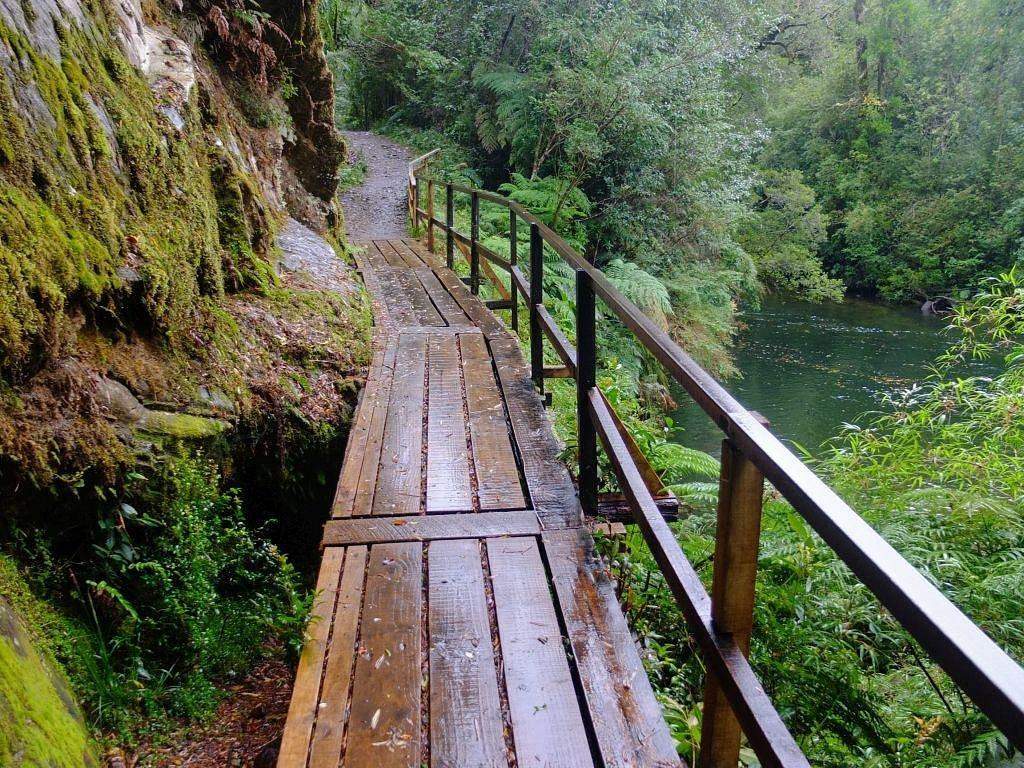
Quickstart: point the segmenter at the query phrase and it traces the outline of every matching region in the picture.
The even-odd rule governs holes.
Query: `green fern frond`
[[[1010,751],[1005,737],[998,730],[992,730],[978,735],[956,753],[953,764],[958,768],[983,768],[1008,755]]]
[[[608,278],[624,296],[634,303],[649,317],[663,328],[667,328],[669,318],[673,313],[671,298],[665,284],[655,276],[633,263],[617,258],[607,264],[604,271]]]

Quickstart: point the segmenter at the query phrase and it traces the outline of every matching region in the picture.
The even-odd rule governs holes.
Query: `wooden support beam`
[[[540,393],[544,393],[543,333],[540,321],[540,311],[543,307],[543,241],[537,224],[531,224],[530,237],[530,346],[531,378]]]
[[[596,387],[597,350],[596,345],[596,301],[589,273],[583,270],[576,270],[576,324],[578,348],[577,385],[577,419],[579,470],[579,496],[581,507],[585,515],[594,515],[597,510],[598,477],[597,434],[590,412],[588,400],[590,390]]]
[[[475,192],[471,194],[471,217],[470,270],[470,286],[471,292],[475,295],[479,295],[480,275],[480,262],[478,240],[479,242],[479,194]]]
[[[452,270],[454,263],[453,243],[454,221],[454,212],[453,185],[449,182],[446,186],[446,216],[445,220],[446,242],[446,266]]]
[[[511,304],[510,300],[511,298],[508,288],[500,278],[491,265],[490,261],[484,253],[485,258],[480,259],[480,269],[496,289],[503,302],[509,302],[509,307],[499,307],[505,309],[510,308]],[[486,250],[481,246],[477,246],[481,253]]]
[[[544,366],[544,378],[563,379],[570,379],[574,378],[574,371],[566,366]]]
[[[629,501],[626,497],[620,494],[608,494],[599,494],[595,518],[608,522],[635,523],[635,516]],[[680,506],[677,498],[673,495],[654,497],[654,503],[664,519],[670,521],[678,519]]]
[[[517,262],[518,251],[517,228],[517,217],[514,210],[509,208],[509,246],[510,250],[509,267],[510,276],[509,287],[509,295],[511,302],[511,330],[518,335],[518,288],[514,272]]]
[[[394,542],[493,537],[502,536],[526,536],[539,534],[542,530],[535,510],[518,510],[455,514],[408,516],[387,518],[348,518],[331,520],[325,525],[322,546],[327,547]]]
[[[540,326],[551,342],[553,348],[565,365],[575,376],[577,368],[577,352],[549,312],[545,307],[541,306],[537,309]]]
[[[748,656],[752,625],[764,487],[764,474],[727,438],[723,443],[711,603],[711,617],[716,632],[730,635],[743,655]],[[702,724],[699,768],[734,768],[738,763],[742,730],[717,677],[709,674],[706,680]]]
[[[525,302],[529,305],[531,297],[529,283],[526,277],[516,265],[510,270],[511,276],[511,280],[516,289],[522,296]]]

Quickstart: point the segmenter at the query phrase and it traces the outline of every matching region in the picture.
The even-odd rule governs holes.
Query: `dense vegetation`
[[[878,531],[1017,659],[1024,658],[1019,609],[1024,542],[1019,500],[1024,497],[1024,420],[1024,349],[1022,345],[1024,285],[1015,272],[993,280],[952,319],[960,340],[938,364],[935,374],[921,385],[894,395],[882,414],[837,438],[816,468]],[[788,505],[771,495],[765,508],[752,659],[782,715],[815,765],[985,766],[1009,756],[1006,741],[927,657]],[[650,654],[649,660],[678,736],[690,751],[696,749],[703,668],[694,646],[678,643],[680,618],[642,541],[632,538],[622,562],[628,609]],[[710,579],[716,515],[706,508],[675,527],[692,562]],[[1003,372],[991,378],[958,379],[951,372],[962,355],[984,356],[1002,363]]]
[[[764,92],[763,109],[771,136],[758,160],[763,167],[800,174],[816,194],[829,230],[819,252],[828,271],[853,289],[900,300],[972,292],[979,276],[991,275],[1024,259],[1024,8],[1018,0],[863,0],[796,3],[776,20],[761,44],[780,54],[782,79]]]
[[[953,320],[958,339],[931,379],[887,402],[884,411],[838,437],[816,468],[887,538],[1015,656],[1024,657],[1019,611],[1024,540],[1018,501],[1024,496],[1021,323],[1024,290],[1011,266],[1024,256],[1024,132],[1024,14],[1019,3],[911,0],[815,0],[804,2],[459,3],[327,0],[321,15],[339,85],[339,120],[386,130],[418,148],[446,147],[439,174],[497,188],[533,210],[601,267],[621,289],[706,364],[726,372],[734,308],[767,288],[827,301],[851,291],[908,301],[943,294],[966,299]],[[782,714],[815,765],[983,766],[1008,757],[1006,743],[787,505],[772,494],[765,515],[753,659]],[[676,533],[701,574],[710,579],[717,462],[672,440],[663,377],[616,323],[603,317],[600,382],[664,478],[692,511]],[[643,543],[635,535],[616,556],[624,598],[682,753],[692,758],[698,746],[703,665]],[[553,256],[546,260],[545,297],[553,314],[572,335],[571,277]],[[573,393],[553,381],[555,421],[571,455],[575,430]],[[991,379],[957,379],[955,361],[965,354],[1005,361],[1004,373]],[[483,205],[481,233],[490,248],[507,252],[507,215]],[[469,214],[460,200],[457,217],[465,230]]]
[[[90,530],[81,532],[81,547],[69,556],[56,548],[43,531],[13,530],[16,543],[35,554],[32,584],[61,594],[68,576],[77,587],[68,603],[81,601],[84,611],[55,612],[41,628],[50,650],[68,672],[94,724],[128,738],[141,731],[161,729],[169,716],[206,717],[220,698],[217,682],[240,674],[267,651],[267,638],[275,637],[295,651],[301,641],[306,600],[298,574],[262,532],[253,532],[246,522],[238,489],[224,489],[216,464],[199,455],[170,458],[145,472],[133,472],[124,490],[109,489],[110,499]],[[17,575],[11,569],[0,584],[6,594],[12,592]]]
[[[730,299],[749,299],[760,285],[833,299],[845,288],[900,300],[971,291],[979,278],[1008,267],[1021,256],[1024,143],[1020,125],[1024,106],[1024,14],[1019,3],[911,0],[835,0],[708,3],[420,3],[328,0],[321,11],[328,40],[343,52],[337,63],[349,109],[341,117],[364,126],[386,121],[439,130],[468,150],[484,182],[496,184],[519,172],[527,182],[559,186],[557,209],[574,196],[585,202],[579,227],[587,253],[602,265],[618,258],[643,268],[663,282],[679,312],[672,325],[693,348],[709,353],[729,334]]]

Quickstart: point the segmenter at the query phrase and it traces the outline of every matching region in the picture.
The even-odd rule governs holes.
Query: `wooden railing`
[[[585,514],[597,512],[598,440],[602,443],[633,515],[703,653],[708,671],[704,702],[699,765],[703,768],[736,768],[742,731],[763,766],[808,766],[807,760],[786,728],[748,662],[764,484],[766,478],[915,639],[1019,750],[1024,750],[1024,670],[907,561],[769,431],[761,418],[746,409],[562,238],[521,205],[497,194],[434,179],[424,173],[432,152],[409,165],[409,211],[415,227],[425,221],[428,247],[434,248],[437,227],[444,231],[447,264],[453,266],[454,248],[460,244],[470,263],[470,288],[478,293],[482,268],[508,298],[501,306],[512,308],[512,327],[516,329],[519,297],[529,306],[531,372],[539,391],[552,371],[543,366],[545,336],[565,366],[558,374],[576,379],[579,463],[579,499]],[[641,342],[724,433],[712,588],[710,597],[655,504],[656,478],[596,383],[597,349],[595,306],[598,298]],[[546,245],[576,271],[576,348],[572,347],[543,304],[543,250]],[[479,243],[479,200],[504,206],[510,214],[510,258],[505,260]],[[454,228],[453,194],[471,197],[471,232],[468,237]],[[529,276],[517,266],[517,220],[530,226]],[[445,219],[434,216],[435,188],[445,188]],[[491,264],[510,274],[507,288],[496,276]],[[420,182],[427,184],[427,208],[420,207]]]

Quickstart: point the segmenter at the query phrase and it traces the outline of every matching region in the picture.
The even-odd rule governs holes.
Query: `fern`
[[[997,764],[1000,759],[1012,756],[1013,752],[1005,738],[998,730],[992,730],[978,735],[956,753],[953,759],[953,765],[957,768],[985,768],[985,766]]]
[[[495,96],[502,97],[515,96],[529,85],[526,77],[517,71],[505,68],[499,69],[485,69],[481,67],[477,67],[473,74],[473,81],[475,85],[482,88]]]
[[[714,507],[717,503],[718,495],[718,484],[713,482],[690,482],[670,485],[668,489],[673,493],[684,507],[702,509]]]
[[[668,319],[673,313],[671,300],[668,289],[664,283],[655,276],[633,263],[617,258],[607,264],[604,271],[608,278],[623,295],[635,304],[649,317],[665,330],[668,326]]]
[[[528,178],[521,174],[513,173],[511,181],[501,185],[500,191],[508,197],[522,204],[549,225],[556,228],[559,222],[565,223],[589,215],[592,209],[592,204],[584,192],[566,180],[556,176],[550,176],[539,178]],[[567,234],[560,229],[561,234]]]
[[[490,97],[491,103],[480,106],[477,110],[475,119],[478,139],[485,150],[491,152],[509,146],[515,137],[523,134],[528,128],[526,102],[529,98],[530,82],[526,76],[510,68],[493,69],[480,64],[474,71],[472,77],[474,85]]]

